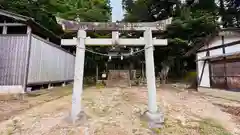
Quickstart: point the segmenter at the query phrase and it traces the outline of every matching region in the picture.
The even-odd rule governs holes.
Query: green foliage
[[[131,0],[123,0],[123,6],[126,10],[124,21],[146,21],[150,22],[155,21],[162,20],[171,16],[174,16],[173,21],[171,25],[169,25],[164,33],[164,38],[168,38],[168,47],[163,49],[156,48],[155,52],[155,57],[159,58],[155,62],[159,69],[161,67],[160,64],[163,61],[167,61],[171,58],[173,62],[172,66],[175,69],[170,71],[173,72],[184,71],[183,64],[179,64],[184,61],[182,60],[182,56],[190,49],[195,45],[200,43],[209,35],[217,31],[218,27],[218,23],[216,22],[217,18],[217,12],[218,10],[214,0],[205,1],[203,0],[199,0],[199,3],[187,2],[189,3],[182,3],[178,0],[169,1],[149,0],[139,0],[135,1]],[[157,36],[162,37],[162,35],[154,35]]]
[[[177,1],[178,0],[173,0],[169,1],[165,0],[158,1],[160,0],[123,0],[123,6],[126,11],[124,21],[131,21],[129,22],[138,21],[136,22],[145,21],[153,21],[160,20],[166,18],[167,18],[173,14],[173,6]]]
[[[215,12],[217,10],[217,6],[215,2],[215,0],[198,0],[198,2],[192,6],[191,10],[193,11],[196,10],[200,10],[198,9],[212,12]]]
[[[29,0],[4,0],[0,1],[1,8],[10,11],[15,12],[22,15],[28,16],[33,18],[38,22],[50,30],[57,34],[63,32],[61,28],[57,23],[55,17],[51,11],[56,7],[50,2],[53,0],[43,0],[39,1]]]
[[[99,89],[101,89],[105,87],[106,86],[102,83],[104,82],[97,82],[96,84],[96,88]]]
[[[62,3],[60,4],[65,6],[62,9],[62,11],[58,12],[58,16],[59,16],[66,19],[73,20],[79,19],[82,21],[109,21],[111,13],[111,9],[109,0],[89,0],[91,1],[83,0],[57,0],[58,3]]]
[[[184,17],[181,15],[173,20],[172,24],[168,26],[166,33],[166,37],[169,38],[173,39],[176,38],[181,39],[183,42],[185,39],[185,43],[190,43],[188,42],[196,43],[202,40],[208,35],[212,33],[217,30],[218,26],[218,25],[216,22],[216,18],[213,13],[207,11],[201,10],[197,10],[193,12],[189,11],[190,12],[188,17]]]
[[[220,4],[219,9],[220,7],[219,11],[219,15],[222,17],[223,22],[223,26],[226,27],[240,27],[240,4],[239,0],[219,0],[219,6]]]
[[[183,79],[187,82],[191,82],[197,78],[197,72],[193,71],[189,71],[191,72],[187,72],[185,78]]]
[[[108,0],[54,0],[1,0],[0,3],[0,7],[3,9],[18,13],[23,15],[28,16],[33,18],[42,25],[53,32],[58,35],[63,33],[61,26],[58,25],[55,17],[58,16],[68,19],[74,20],[79,19],[82,21],[109,21],[111,13],[111,8]]]
[[[96,81],[95,76],[87,76],[85,77],[84,78],[84,82],[83,80],[84,85],[92,85],[96,83]]]

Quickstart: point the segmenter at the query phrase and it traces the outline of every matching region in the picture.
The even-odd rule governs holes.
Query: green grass
[[[211,119],[206,119],[204,120],[199,122],[200,124],[199,128],[200,130],[200,134],[203,135],[231,135],[231,133],[230,133],[225,129],[221,126],[223,125],[221,125],[215,121]]]
[[[153,132],[157,135],[188,135],[192,134],[203,135],[232,135],[232,134],[222,127],[219,123],[214,120],[210,119],[203,119],[199,121],[194,120],[190,122],[190,123],[186,125],[182,125],[181,121],[167,118],[165,120],[164,127],[159,129],[157,128],[152,129]],[[141,124],[143,128],[148,128],[147,122],[143,121],[141,121]]]
[[[96,82],[96,87],[97,89],[101,89],[105,87],[103,83],[102,82],[98,82],[97,84]]]

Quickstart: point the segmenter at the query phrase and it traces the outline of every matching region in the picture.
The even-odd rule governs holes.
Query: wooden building
[[[74,70],[75,56],[71,53],[65,49],[60,46],[61,39],[51,32],[36,22],[31,18],[10,12],[2,10],[0,10],[0,76],[0,93],[13,93],[24,93],[28,86],[47,84],[59,82],[64,82],[73,80],[74,76]]]
[[[187,55],[192,54],[190,53],[196,52],[196,56],[198,84],[199,87],[215,88],[228,90],[233,91],[240,91],[240,29],[234,28],[224,28],[226,29],[222,29],[216,34],[212,35],[206,40],[205,44],[199,45],[190,50]]]
[[[144,74],[145,63],[142,62],[144,61],[142,57],[144,56],[144,51],[141,52],[143,53],[139,53],[129,56],[131,53],[132,52],[136,52],[140,49],[138,48],[131,48],[119,47],[117,48],[116,48],[108,50],[109,59],[106,61],[106,65],[104,71],[106,71],[106,72],[107,86],[116,86],[121,87],[134,85],[139,78],[143,78],[145,73]],[[104,78],[99,77],[102,79]],[[101,70],[100,73],[102,72]]]

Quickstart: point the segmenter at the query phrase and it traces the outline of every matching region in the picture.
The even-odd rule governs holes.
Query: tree
[[[169,17],[170,16],[172,16],[173,12],[174,5],[179,1],[175,0],[170,0],[172,1],[166,0],[127,0],[123,0],[123,6],[126,11],[124,21],[139,21],[153,21],[162,20]]]
[[[222,18],[224,28],[225,27],[240,27],[240,4],[239,0],[220,0],[220,10],[219,14]]]
[[[171,72],[176,76],[181,75],[184,70],[184,65],[182,64],[184,59],[182,56],[190,49],[195,45],[201,42],[207,36],[217,30],[218,26],[216,22],[217,19],[216,12],[217,11],[215,2],[212,0],[207,1],[201,0],[197,3],[194,1],[187,1],[186,3],[182,3],[179,1],[164,1],[150,0],[147,2],[143,0],[138,0],[132,3],[131,0],[126,0],[124,4],[124,8],[127,8],[127,12],[125,16],[125,20],[133,19],[135,21],[151,21],[162,20],[171,16],[175,17],[174,18],[172,24],[168,26],[166,30],[163,35],[154,35],[157,36],[167,38],[169,41],[167,47],[163,48],[155,48],[155,58],[156,56],[155,62],[156,66],[160,69],[161,76],[165,76],[162,78],[166,78],[165,73],[166,69],[171,69]],[[131,6],[133,8],[128,8]]]
[[[80,21],[94,21],[92,22],[98,21],[96,22],[101,21],[105,22],[110,20],[111,13],[111,9],[109,0],[89,0],[91,1],[85,0],[58,0],[57,2],[62,5],[66,5],[65,6],[61,12],[58,12],[58,16],[59,16],[65,19],[73,20],[80,19]]]
[[[190,4],[193,6],[191,7],[192,11],[197,10],[203,10],[207,11],[214,12],[217,10],[217,6],[215,2],[215,0],[199,0],[193,4]]]
[[[63,32],[61,28],[57,23],[55,17],[50,11],[52,11],[49,9],[54,9],[54,5],[51,5],[51,1],[45,0],[38,1],[30,0],[10,0],[12,1],[6,0],[2,0],[0,3],[2,9],[11,11],[20,14],[34,18],[39,23],[55,33],[58,34]]]
[[[111,8],[109,4],[109,0],[90,0],[92,1],[86,0],[1,0],[0,2],[1,8],[7,10],[21,14],[27,16],[34,18],[35,20],[48,29],[52,31],[56,34],[59,35],[63,34],[62,28],[59,26],[57,22],[55,17],[58,16],[62,17],[66,19],[76,20],[78,17],[82,21],[109,21],[110,19],[111,12]]]

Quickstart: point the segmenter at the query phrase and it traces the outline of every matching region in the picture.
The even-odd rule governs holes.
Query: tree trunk
[[[166,84],[167,79],[170,67],[166,65],[161,69],[160,76],[160,83],[162,84]]]

